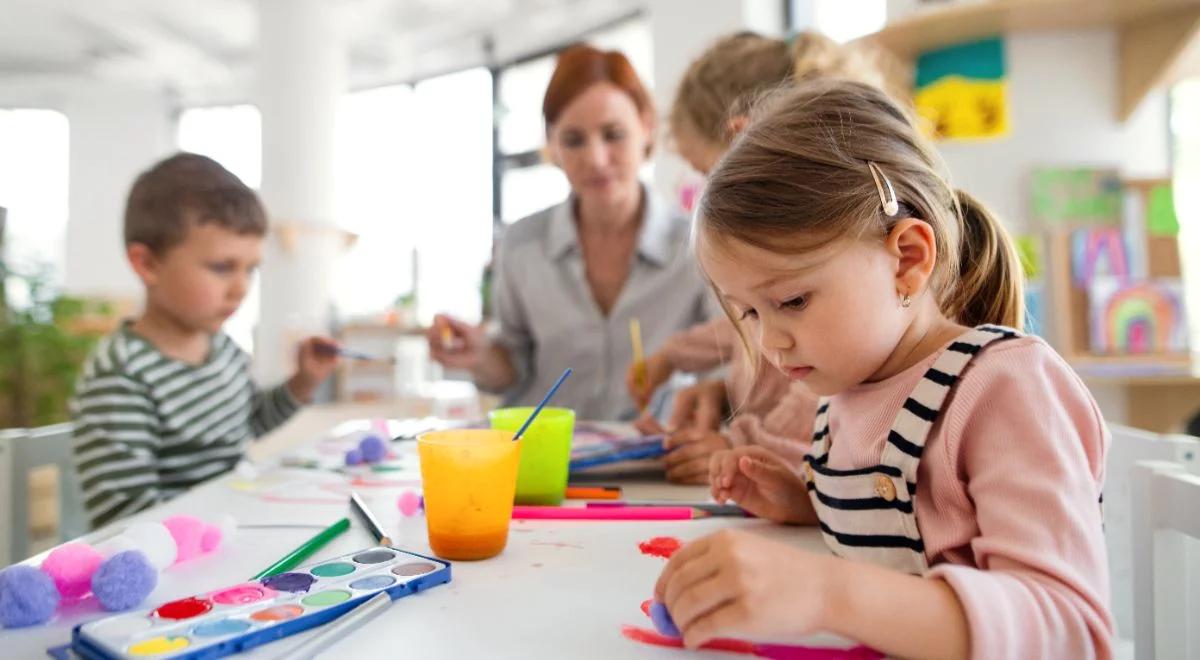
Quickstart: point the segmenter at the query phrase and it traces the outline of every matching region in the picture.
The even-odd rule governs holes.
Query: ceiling
[[[133,82],[161,85],[182,97],[201,101],[244,96],[253,77],[257,38],[256,0],[0,0],[0,81],[75,79]],[[634,0],[326,0],[333,4],[348,44],[350,86],[363,87],[401,81],[486,63],[483,43],[490,37],[499,61],[558,45],[586,31],[637,11],[642,3]]]

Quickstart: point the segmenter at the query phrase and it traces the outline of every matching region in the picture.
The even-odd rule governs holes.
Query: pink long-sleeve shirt
[[[918,471],[915,511],[932,577],[944,579],[954,590],[967,613],[973,658],[1107,658],[1112,656],[1113,625],[1108,604],[1108,573],[1099,500],[1109,436],[1096,403],[1072,369],[1041,338],[1025,337],[994,344],[975,358],[953,390],[929,436]],[[827,467],[842,470],[877,465],[895,414],[939,353],[884,381],[862,385],[834,396],[830,408],[831,445]],[[895,599],[902,613],[903,594],[879,595]]]

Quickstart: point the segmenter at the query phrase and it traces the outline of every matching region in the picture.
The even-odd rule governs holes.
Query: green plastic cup
[[[519,504],[559,505],[564,498],[567,483],[575,414],[572,409],[547,407],[543,409],[522,437],[518,472],[515,495],[515,502]],[[516,432],[534,410],[531,406],[496,409],[489,414],[491,429]]]

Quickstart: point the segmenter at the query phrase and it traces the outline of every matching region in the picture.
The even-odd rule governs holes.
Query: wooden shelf
[[[1110,27],[1117,29],[1119,45],[1117,119],[1127,120],[1150,91],[1189,76],[1200,75],[1200,0],[990,0],[922,11],[899,20],[865,39],[878,44],[905,60],[913,61],[921,52],[995,35],[1026,31],[1063,30]]]

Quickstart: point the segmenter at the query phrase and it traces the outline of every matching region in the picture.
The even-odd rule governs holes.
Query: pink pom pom
[[[201,538],[201,548],[202,552],[207,553],[212,551],[219,547],[223,537],[222,529],[216,525],[206,525]]]
[[[41,566],[41,570],[51,577],[60,594],[65,598],[79,598],[90,592],[92,575],[97,571],[104,559],[100,552],[88,545],[81,543],[71,543],[58,547],[49,553]]]
[[[176,563],[182,562],[202,554],[204,546],[202,542],[206,527],[206,523],[196,517],[184,515],[176,515],[163,520],[162,524],[167,528],[177,545],[177,552]]]
[[[399,497],[398,504],[401,513],[406,517],[410,517],[416,514],[421,509],[421,499],[419,495],[412,491],[406,491]]]

